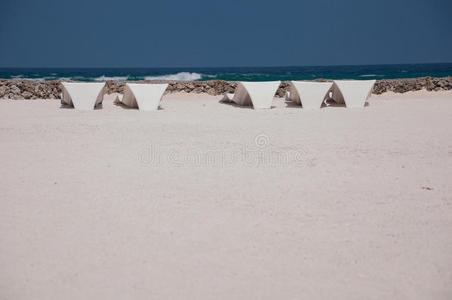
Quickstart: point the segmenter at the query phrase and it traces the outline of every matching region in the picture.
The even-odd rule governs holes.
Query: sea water
[[[19,79],[52,80],[61,79],[83,81],[104,81],[108,80],[121,81],[164,80],[200,81],[211,80],[250,81],[266,81],[311,80],[320,78],[329,79],[382,79],[411,78],[428,76],[435,77],[441,77],[452,76],[452,63],[444,63],[440,64],[415,64],[391,65],[332,66],[254,67],[229,67],[207,68],[0,68],[0,78],[7,79]]]

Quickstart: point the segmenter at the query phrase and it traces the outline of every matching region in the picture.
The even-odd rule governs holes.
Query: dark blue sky
[[[0,0],[0,67],[184,67],[322,65],[452,62],[452,0],[417,1],[413,0],[308,0],[222,0],[175,0],[169,1],[119,0]]]

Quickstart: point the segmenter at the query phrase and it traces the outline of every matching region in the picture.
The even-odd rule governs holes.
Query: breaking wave
[[[163,75],[153,76],[147,76],[146,75],[145,80],[165,80],[184,81],[193,81],[202,79],[202,75],[198,73],[182,72],[180,72],[176,74]]]
[[[382,77],[385,75],[371,74],[366,74],[362,75],[359,75],[359,77]]]
[[[94,81],[125,81],[129,78],[126,76],[107,76],[104,75],[94,78]]]

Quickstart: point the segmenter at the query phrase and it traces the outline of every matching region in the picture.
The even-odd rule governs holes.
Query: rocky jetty
[[[433,78],[429,77],[419,78],[397,79],[385,80],[378,80],[374,86],[373,91],[374,94],[381,94],[385,92],[391,91],[397,93],[404,93],[410,91],[415,91],[425,89],[429,91],[450,90],[452,89],[452,77],[448,77],[440,78]]]
[[[0,99],[61,99],[61,88],[60,81],[47,81],[25,80],[10,80],[0,79]]]
[[[12,80],[0,79],[0,99],[61,99],[61,88],[60,81]],[[378,80],[373,89],[373,94],[380,94],[390,91],[398,93],[402,93],[424,89],[429,91],[452,90],[452,77],[437,78],[425,77],[423,78],[400,79],[384,80]],[[220,80],[202,81],[140,81],[140,83],[169,83],[166,93],[182,92],[191,93],[206,93],[212,95],[221,95],[225,93],[233,93],[237,85],[237,82],[232,82]],[[124,90],[125,82],[121,82],[107,81],[107,92],[108,94],[116,92],[121,94]],[[288,82],[283,82],[276,93],[277,97],[284,97],[286,91],[288,87]],[[327,81],[322,79],[317,79],[317,81]]]
[[[231,82],[220,80],[212,80],[210,81],[187,81],[189,82],[181,81],[140,81],[140,83],[168,83],[169,85],[165,93],[183,92],[190,93],[206,93],[212,95],[221,95],[225,93],[233,93],[237,85],[237,82]],[[107,81],[108,93],[123,93],[125,84],[125,82],[117,82]]]

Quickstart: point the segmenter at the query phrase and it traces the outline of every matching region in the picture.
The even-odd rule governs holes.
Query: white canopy
[[[103,97],[106,87],[106,83],[93,83],[71,82],[62,82],[63,89],[63,93],[62,102],[68,105],[73,105],[75,109],[80,110],[93,110],[95,106],[103,102]]]
[[[138,108],[144,111],[152,111],[157,110],[162,97],[164,93],[168,86],[168,84],[147,84],[127,83],[125,89],[124,95],[121,101],[125,105],[131,107]]]

